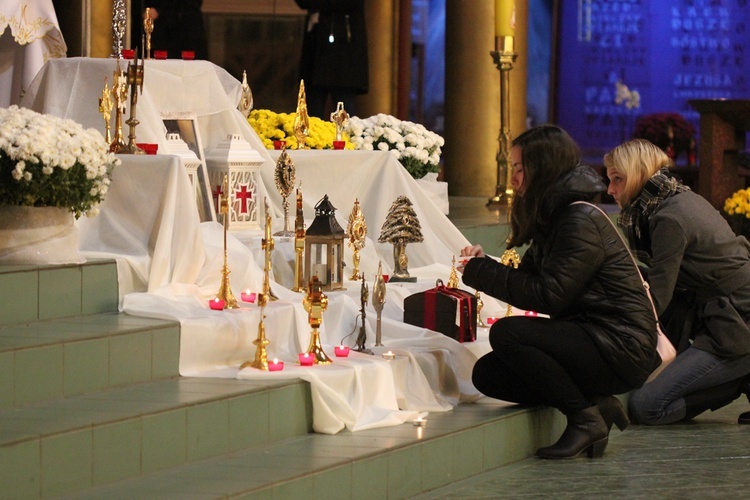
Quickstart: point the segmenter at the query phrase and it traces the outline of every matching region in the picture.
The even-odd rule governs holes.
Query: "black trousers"
[[[540,318],[519,317],[506,317],[493,324],[490,333],[490,343],[493,350],[478,360],[473,370],[472,379],[476,388],[487,396],[505,401],[531,405],[545,405],[554,407],[567,415],[591,406],[593,397],[623,393],[633,389],[620,379],[603,357],[587,332],[577,323]]]

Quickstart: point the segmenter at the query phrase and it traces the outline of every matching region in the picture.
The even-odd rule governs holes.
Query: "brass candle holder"
[[[119,58],[117,61],[117,68],[113,74],[113,83],[112,92],[114,100],[115,110],[115,132],[109,147],[109,152],[117,152],[126,147],[123,134],[122,121],[122,116],[124,115],[128,99],[128,89],[127,78],[120,67]]]
[[[322,313],[328,308],[328,299],[322,290],[322,286],[317,276],[313,276],[308,285],[308,289],[303,301],[303,306],[308,313],[308,322],[312,328],[310,342],[306,353],[312,356],[315,364],[331,364],[332,361],[325,352],[321,344],[320,337],[319,328],[322,323]]]
[[[267,198],[264,198],[265,223],[264,238],[262,239],[261,246],[264,251],[264,279],[262,293],[265,294],[268,300],[274,301],[278,300],[278,298],[271,289],[270,282],[270,272],[272,269],[272,254],[275,244],[272,233],[272,222]]]
[[[448,281],[446,286],[449,288],[458,289],[460,283],[457,271],[455,264],[456,264],[455,254],[452,258],[452,264]]]
[[[108,145],[111,143],[111,126],[110,128],[111,113],[114,104],[112,98],[112,92],[108,86],[107,78],[105,76],[104,82],[105,84],[101,96],[98,101],[99,107],[99,112],[103,117],[105,124],[105,140]]]
[[[130,85],[130,116],[126,122],[129,126],[128,144],[123,148],[119,148],[116,152],[120,154],[145,154],[145,151],[138,146],[136,142],[136,127],[139,123],[136,117],[138,89],[142,93],[144,77],[144,69],[143,60],[139,60],[136,52],[134,62],[128,64],[126,76],[128,85]]]
[[[309,134],[309,119],[306,102],[306,95],[304,83],[301,79],[298,94],[297,105],[293,125],[293,131],[298,144],[297,149],[308,149],[304,142]]]
[[[383,346],[382,341],[381,322],[382,312],[386,299],[386,287],[382,272],[382,262],[379,262],[378,268],[375,281],[373,288],[373,293],[372,304],[376,312],[376,332],[375,347]]]
[[[226,174],[223,181],[224,191],[220,196],[220,203],[219,212],[223,217],[223,226],[224,260],[222,270],[222,276],[220,288],[216,296],[220,300],[225,301],[224,309],[234,309],[239,308],[238,302],[232,292],[229,280],[230,271],[228,265],[227,238],[229,219],[228,179]]]
[[[291,291],[304,293],[305,289],[302,283],[304,274],[303,262],[304,264],[305,235],[306,231],[305,228],[303,208],[303,200],[301,190],[301,183],[297,190],[296,199],[295,239],[295,274],[294,285]]]
[[[268,299],[264,293],[260,293],[258,296],[258,304],[260,308],[260,318],[257,337],[253,342],[256,346],[256,350],[254,360],[243,363],[240,368],[241,369],[248,367],[259,369],[264,371],[268,371],[268,364],[267,347],[271,342],[266,338],[264,321],[265,317],[264,310],[267,304]]]
[[[364,248],[367,234],[367,225],[358,200],[355,198],[354,206],[349,216],[348,221],[347,232],[349,240],[348,245],[353,251],[353,270],[349,280],[359,280],[365,276],[359,270],[360,258],[360,251]]]
[[[500,127],[498,141],[496,188],[495,195],[488,200],[487,206],[491,208],[501,205],[509,205],[514,194],[510,181],[512,172],[512,167],[510,157],[511,141],[510,118],[510,72],[518,55],[515,51],[513,36],[497,36],[496,41],[496,50],[490,52],[496,66],[500,73]]]

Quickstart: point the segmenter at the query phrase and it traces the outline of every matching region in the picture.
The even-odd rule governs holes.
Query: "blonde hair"
[[[629,204],[638,194],[649,179],[661,169],[673,166],[672,160],[660,149],[655,145],[647,140],[638,138],[624,143],[618,146],[604,156],[603,163],[609,174],[610,169],[626,178],[626,182],[623,192],[623,198]]]

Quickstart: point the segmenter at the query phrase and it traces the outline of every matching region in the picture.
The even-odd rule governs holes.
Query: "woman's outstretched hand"
[[[460,253],[459,262],[457,267],[457,271],[463,273],[465,265],[471,258],[478,257],[484,257],[485,255],[481,246],[482,245],[471,245],[463,248]]]

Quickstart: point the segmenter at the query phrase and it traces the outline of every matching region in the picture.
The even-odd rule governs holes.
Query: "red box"
[[[475,341],[477,328],[476,303],[476,298],[474,294],[463,290],[446,287],[439,283],[435,288],[409,296],[404,301],[404,322],[413,325],[422,327],[442,333],[462,343]]]

